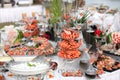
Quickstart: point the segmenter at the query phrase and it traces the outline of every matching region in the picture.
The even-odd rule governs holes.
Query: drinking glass
[[[98,55],[97,51],[89,51],[90,58],[89,62],[91,63],[89,64],[93,64],[96,60],[97,62]]]
[[[85,58],[81,60],[80,61],[80,66],[83,72],[88,69],[89,65],[89,60]]]
[[[42,23],[38,25],[39,27],[40,32],[39,35],[42,36],[44,34],[45,30],[44,23]]]
[[[56,24],[55,29],[56,37],[56,41],[59,42],[60,40],[60,35],[62,31],[62,23],[60,22]]]
[[[15,6],[17,6],[19,1],[20,0],[15,0]]]
[[[97,62],[98,55],[99,54],[95,52],[97,51],[89,51],[89,55],[90,57],[89,62],[89,66],[85,73],[88,78],[95,78],[96,76],[96,71],[94,67],[93,68],[93,64],[96,60]]]
[[[0,50],[1,54],[0,55],[3,56],[5,55],[4,48],[5,44],[9,44],[8,39],[8,37],[6,36],[8,36],[6,32],[4,30],[0,30]]]
[[[90,49],[92,46],[91,44],[86,44],[85,49],[84,47],[84,51],[82,57],[80,61],[80,66],[83,71],[87,70],[89,66],[89,58],[90,58],[88,53]]]
[[[25,19],[27,17],[27,13],[22,13],[22,19]]]
[[[35,12],[32,12],[32,16],[33,18],[37,15],[36,14]]]
[[[86,46],[85,51],[88,52],[89,52],[89,51],[92,46],[91,44],[87,44],[86,42]]]

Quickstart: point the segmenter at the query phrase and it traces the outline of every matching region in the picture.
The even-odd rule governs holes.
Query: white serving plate
[[[32,66],[32,67],[31,66],[27,66],[27,62],[24,62],[24,63],[14,64],[14,65],[11,65],[9,69],[11,72],[14,73],[15,75],[24,75],[27,76],[27,75],[37,75],[37,74],[45,74],[49,70],[49,65],[45,63],[40,63],[39,65],[38,64],[39,62],[32,62],[32,63],[35,63],[36,66]],[[43,64],[42,66],[41,64]],[[30,62],[31,63],[31,62]]]

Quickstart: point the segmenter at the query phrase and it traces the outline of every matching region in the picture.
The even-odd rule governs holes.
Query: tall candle
[[[46,9],[46,16],[47,18],[50,17],[50,10],[48,9]]]
[[[28,17],[27,16],[27,14],[26,13],[22,13],[22,18]]]
[[[35,12],[32,12],[32,17],[35,17],[36,13],[35,15]]]

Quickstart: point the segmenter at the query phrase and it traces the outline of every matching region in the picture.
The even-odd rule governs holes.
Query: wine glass
[[[42,36],[43,36],[43,35],[45,31],[45,25],[46,24],[42,23],[38,25],[39,27],[40,32],[39,35]]]
[[[8,40],[8,36],[6,32],[4,31],[6,30],[0,30],[0,50],[2,54],[0,54],[2,56],[6,55],[5,54],[4,49],[5,44],[9,44]]]
[[[104,25],[106,17],[106,14],[102,13],[104,14],[98,14],[98,16],[101,21],[100,20],[101,23],[100,28],[103,32],[104,30]]]
[[[89,65],[89,54],[88,53],[90,49],[92,46],[91,44],[86,44],[86,46],[85,46],[82,58],[80,61],[80,67],[81,67],[83,71],[87,70]]]
[[[81,60],[80,61],[80,65],[81,69],[83,72],[88,69],[89,65],[89,60],[85,58]]]
[[[61,29],[62,25],[62,23],[60,22],[56,24],[55,29],[56,37],[56,41],[59,42],[60,40],[60,35],[62,31],[62,27]]]
[[[27,18],[27,13],[22,13],[22,19],[25,20],[23,19]]]
[[[95,61],[97,61],[98,55],[97,51],[99,50],[95,50],[93,51],[92,49],[90,52],[89,50],[90,59],[91,60],[89,60],[92,65]]]
[[[99,54],[95,52],[97,51],[89,51],[89,55],[90,57],[89,62],[89,66],[85,73],[88,78],[95,78],[96,76],[96,71],[94,67],[93,68],[93,63],[97,61],[98,55]]]
[[[89,52],[89,51],[92,46],[91,44],[87,44],[86,42],[85,52]]]
[[[15,0],[15,6],[17,7],[19,0]]]

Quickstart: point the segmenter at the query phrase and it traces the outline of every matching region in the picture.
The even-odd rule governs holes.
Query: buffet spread
[[[2,53],[2,55],[0,58],[0,69],[2,73],[2,76],[0,73],[0,79],[5,80],[2,78],[7,77],[12,77],[12,78],[8,80],[19,80],[17,79],[24,80],[58,80],[66,80],[70,79],[71,80],[75,79],[78,80],[78,79],[83,80],[92,79],[97,80],[105,80],[109,78],[106,77],[104,78],[105,75],[115,73],[117,70],[119,73],[120,65],[120,60],[115,60],[115,56],[119,57],[120,53],[120,32],[116,32],[112,29],[114,25],[115,24],[110,23],[106,23],[105,20],[110,16],[112,16],[111,20],[112,20],[114,15],[119,11],[111,9],[108,8],[110,7],[103,5],[99,5],[101,6],[95,6],[82,8],[78,8],[78,10],[74,11],[71,10],[71,15],[70,13],[66,13],[62,14],[59,10],[58,12],[58,7],[54,9],[53,13],[52,11],[53,15],[50,19],[50,16],[46,16],[46,18],[41,18],[47,20],[51,20],[52,25],[48,22],[44,21],[43,22],[36,19],[35,15],[32,17],[27,17],[23,15],[23,20],[18,23],[14,25],[6,26],[0,30],[1,36],[0,35],[1,39],[0,49]],[[84,30],[86,34],[89,34],[86,39],[84,39],[85,35],[81,34]],[[90,40],[94,41],[95,45],[87,42],[88,41]],[[120,77],[117,79],[115,80],[120,80]],[[57,5],[53,3],[53,5],[58,6],[58,5]],[[57,17],[56,15],[57,11],[58,13]],[[61,10],[60,5],[59,7]],[[89,37],[92,36],[92,38]],[[108,54],[110,55],[105,55]]]

